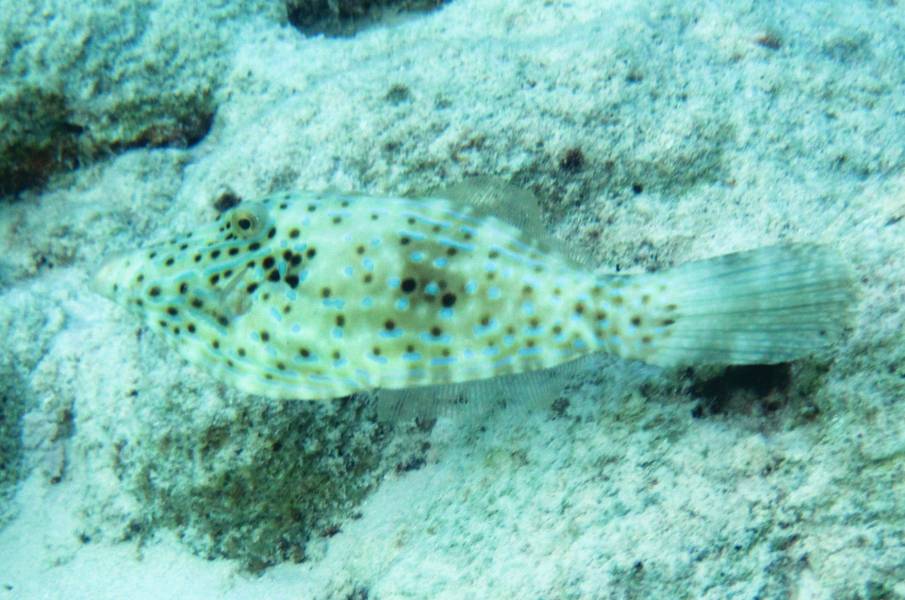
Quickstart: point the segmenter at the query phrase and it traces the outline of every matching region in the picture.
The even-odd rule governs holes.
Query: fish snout
[[[108,258],[95,273],[91,282],[91,287],[94,292],[115,301],[120,302],[125,292],[132,287],[131,283],[136,280],[139,264],[132,253],[123,253]]]

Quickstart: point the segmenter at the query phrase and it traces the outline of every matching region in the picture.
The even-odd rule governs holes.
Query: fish
[[[124,306],[165,339],[186,360],[241,391],[274,399],[324,400],[377,390],[406,390],[459,385],[538,372],[599,352],[663,367],[780,363],[831,350],[847,323],[854,299],[852,278],[844,260],[829,247],[811,243],[783,244],[728,254],[649,274],[599,273],[545,232],[538,203],[531,193],[497,180],[479,180],[456,185],[417,198],[322,191],[289,191],[238,204],[192,232],[108,259],[94,275],[94,290]]]

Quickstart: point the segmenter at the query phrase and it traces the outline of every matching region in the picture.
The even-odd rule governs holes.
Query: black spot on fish
[[[299,283],[299,278],[296,274],[291,274],[286,276],[285,280],[288,285],[293,289],[297,287]]]
[[[155,297],[159,296],[161,292],[161,289],[157,286],[155,286],[150,288],[149,293],[150,296]]]
[[[453,306],[456,302],[456,296],[451,293],[447,293],[442,296],[441,302],[443,306],[448,308]]]
[[[265,270],[269,270],[270,269],[275,265],[275,261],[273,257],[272,256],[268,256],[263,260],[262,265]]]
[[[280,281],[280,275],[279,270],[275,269],[270,272],[268,276],[268,280],[272,282],[276,282]]]
[[[406,293],[410,293],[410,292],[414,291],[417,285],[415,279],[411,278],[407,278],[401,281],[401,290]]]
[[[258,286],[258,284],[256,283],[252,283],[247,286],[246,290],[248,294],[250,294],[254,293]]]

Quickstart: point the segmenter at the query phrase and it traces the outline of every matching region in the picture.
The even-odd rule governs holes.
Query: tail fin
[[[855,297],[848,269],[836,253],[823,246],[802,244],[776,246],[722,256],[681,266],[661,274],[651,275],[651,283],[662,291],[663,328],[642,360],[662,366],[700,364],[767,364],[784,362],[827,349],[836,342],[844,327]]]

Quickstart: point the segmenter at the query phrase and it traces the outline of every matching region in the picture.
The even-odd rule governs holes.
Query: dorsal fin
[[[445,198],[469,204],[477,209],[481,213],[501,219],[517,227],[531,237],[538,238],[547,236],[542,220],[541,212],[536,198],[530,191],[519,188],[500,179],[488,176],[477,176],[458,183],[431,191],[431,195]]]
[[[587,266],[586,261],[580,259],[581,255],[547,233],[537,198],[531,191],[515,186],[501,179],[490,176],[476,176],[455,184],[431,190],[428,196],[445,198],[470,205],[481,214],[498,218],[516,227],[525,233],[527,238],[535,242],[544,250],[556,252],[577,265]]]

